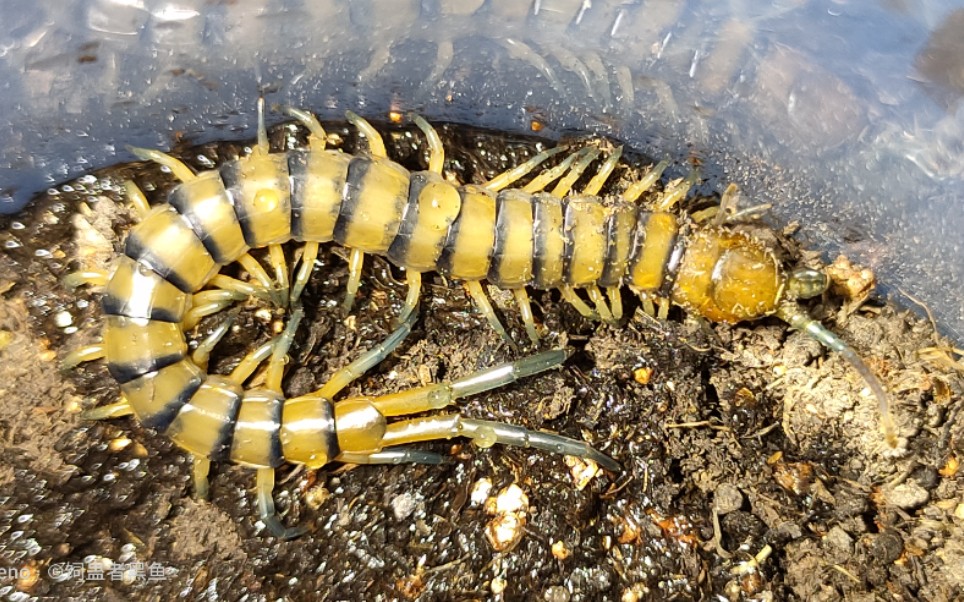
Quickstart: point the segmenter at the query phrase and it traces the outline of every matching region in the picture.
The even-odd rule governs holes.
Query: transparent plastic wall
[[[274,106],[295,105],[335,119],[349,108],[371,118],[414,109],[430,118],[521,132],[538,120],[549,137],[571,132],[597,132],[659,157],[699,160],[720,190],[727,180],[741,184],[749,203],[773,202],[769,219],[778,224],[800,222],[801,236],[831,253],[842,252],[877,271],[891,295],[909,294],[930,306],[946,331],[964,341],[964,107],[964,9],[941,0],[822,1],[542,0],[238,0],[229,2],[127,0],[39,1],[2,0],[0,41],[0,209],[16,212],[33,193],[95,168],[132,159],[125,144],[168,148],[176,141],[252,138],[259,92]]]

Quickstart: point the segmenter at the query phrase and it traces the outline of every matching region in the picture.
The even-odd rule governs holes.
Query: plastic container
[[[436,0],[239,0],[235,2],[123,0],[1,2],[4,25],[0,41],[0,206],[7,214],[18,210],[35,192],[98,167],[133,159],[123,145],[170,147],[175,138],[199,142],[253,137],[256,97],[263,92],[271,104],[305,107],[331,119],[349,108],[371,118],[413,109],[433,120],[453,121],[511,131],[527,131],[536,120],[550,137],[565,132],[598,132],[656,156],[698,159],[720,190],[726,180],[740,183],[749,203],[771,202],[773,223],[800,222],[802,236],[832,253],[841,252],[875,270],[890,293],[906,292],[928,305],[949,335],[964,341],[964,108],[964,12],[949,1],[930,0],[902,3],[785,0],[771,3],[596,0],[467,0],[459,3]]]

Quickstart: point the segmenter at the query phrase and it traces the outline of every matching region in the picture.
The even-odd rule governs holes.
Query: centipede
[[[132,415],[141,425],[159,431],[192,456],[195,495],[206,497],[211,462],[228,462],[255,469],[258,516],[274,537],[293,538],[306,532],[304,526],[286,526],[276,512],[273,496],[276,470],[286,463],[317,469],[335,461],[348,464],[443,463],[443,456],[412,444],[464,436],[484,448],[497,443],[580,457],[614,473],[621,464],[582,440],[444,411],[461,400],[562,366],[570,354],[565,348],[539,352],[456,379],[384,395],[338,397],[348,386],[394,352],[410,334],[419,314],[423,275],[434,273],[462,286],[485,320],[514,349],[518,349],[490,302],[484,284],[511,291],[532,347],[542,339],[527,290],[554,290],[584,318],[617,325],[625,321],[624,291],[637,296],[639,310],[664,320],[671,305],[708,322],[736,323],[776,316],[844,358],[869,386],[879,406],[881,432],[890,447],[897,446],[897,429],[884,386],[851,346],[805,312],[799,301],[823,294],[829,283],[824,271],[807,268],[787,269],[770,246],[732,226],[724,207],[710,217],[687,214],[678,207],[699,178],[697,171],[667,183],[646,207],[639,200],[659,182],[670,162],[660,161],[616,192],[603,192],[623,153],[620,146],[559,144],[481,183],[463,183],[444,176],[445,150],[435,128],[419,115],[408,116],[427,139],[427,169],[411,171],[389,157],[379,130],[350,110],[345,117],[368,147],[353,153],[330,147],[330,136],[312,112],[291,108],[286,111],[307,133],[306,147],[273,152],[268,142],[263,98],[258,105],[258,133],[251,152],[208,170],[194,171],[174,156],[155,149],[129,148],[138,158],[160,164],[177,182],[161,202],[149,203],[143,191],[130,180],[124,186],[137,218],[111,270],[71,272],[65,284],[102,288],[103,342],[74,350],[63,359],[66,368],[101,359],[121,391],[120,401],[88,410],[83,417],[96,420]],[[347,252],[348,274],[343,311],[350,312],[360,287],[365,256],[381,256],[404,272],[407,289],[394,332],[340,369],[317,391],[289,399],[283,391],[287,357],[305,314],[301,300],[322,244],[340,245]],[[202,320],[253,296],[285,310],[286,324],[277,336],[247,353],[227,375],[207,370],[212,352],[228,331],[227,319],[190,351],[185,334]],[[289,264],[284,245],[298,245],[301,258]],[[251,278],[242,281],[225,270],[238,264]],[[263,366],[263,379],[248,387],[252,375]],[[736,197],[732,186],[723,195],[723,206]],[[251,254],[264,252],[268,268]]]

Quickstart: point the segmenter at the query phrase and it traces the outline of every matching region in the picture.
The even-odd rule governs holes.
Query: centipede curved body
[[[736,322],[776,314],[802,328],[820,330],[793,308],[794,277],[786,272],[770,249],[749,236],[718,224],[701,225],[672,211],[673,200],[644,209],[635,200],[648,185],[631,186],[620,196],[600,196],[597,191],[608,176],[606,169],[580,194],[570,190],[577,177],[547,193],[542,188],[557,175],[578,174],[596,154],[577,151],[542,183],[510,188],[519,170],[482,185],[455,183],[441,176],[441,149],[436,147],[428,170],[410,171],[386,156],[374,142],[370,154],[353,155],[325,148],[324,131],[309,113],[293,112],[312,132],[307,149],[270,153],[263,135],[254,153],[197,175],[156,151],[147,157],[174,165],[181,182],[133,228],[104,290],[104,357],[125,398],[126,407],[142,424],[161,431],[200,462],[229,461],[259,469],[259,501],[263,517],[277,534],[292,535],[277,524],[270,497],[274,469],[286,461],[319,467],[333,460],[354,462],[433,461],[434,454],[382,452],[385,447],[444,437],[468,436],[482,442],[522,445],[588,457],[613,470],[616,462],[583,443],[507,425],[468,420],[456,414],[391,422],[385,418],[439,409],[459,398],[559,365],[565,358],[564,352],[545,352],[456,381],[375,398],[359,397],[334,402],[333,395],[401,341],[413,321],[420,273],[434,271],[465,284],[484,312],[497,323],[477,288],[480,280],[516,292],[531,337],[535,338],[525,288],[558,289],[585,314],[617,321],[622,315],[619,290],[625,286],[646,299],[667,300],[711,321]],[[266,387],[245,389],[243,377],[210,374],[188,352],[184,329],[201,290],[210,286],[224,266],[243,260],[250,249],[275,248],[290,241],[306,244],[306,256],[321,243],[334,242],[360,254],[381,255],[408,272],[411,289],[401,329],[336,383],[302,397],[286,398],[280,386],[284,355],[300,316],[294,318],[273,353]],[[597,309],[591,310],[574,291],[584,289]],[[845,353],[850,349],[834,338],[824,343]],[[364,129],[368,124],[355,116],[354,123]],[[671,194],[685,195],[686,183]],[[606,288],[611,309],[598,288]],[[430,137],[431,127],[419,122]]]

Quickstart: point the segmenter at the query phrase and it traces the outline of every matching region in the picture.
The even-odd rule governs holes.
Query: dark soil
[[[538,318],[547,330],[541,348],[566,346],[576,351],[564,368],[464,401],[464,414],[563,433],[589,442],[623,464],[616,475],[536,451],[499,447],[481,450],[460,439],[426,446],[451,458],[444,466],[328,467],[316,472],[289,466],[279,471],[275,496],[286,523],[307,525],[309,534],[292,541],[277,541],[257,521],[253,471],[229,464],[214,467],[210,501],[193,500],[189,456],[129,418],[90,423],[80,419],[80,410],[117,400],[117,388],[100,361],[63,374],[58,363],[68,351],[97,340],[102,323],[96,290],[67,290],[60,281],[68,271],[108,266],[134,219],[118,193],[120,182],[132,177],[158,202],[171,180],[152,166],[129,163],[57,188],[0,228],[0,544],[0,597],[12,600],[49,597],[87,599],[552,600],[776,599],[817,600],[958,599],[964,586],[964,506],[958,464],[962,451],[962,363],[929,323],[904,310],[829,294],[808,309],[854,346],[882,378],[893,397],[906,446],[890,454],[877,431],[876,404],[849,365],[774,319],[736,326],[707,325],[674,309],[666,322],[650,318],[626,297],[630,317],[619,328],[588,323],[552,293],[533,293]],[[319,387],[332,372],[385,337],[406,293],[399,270],[370,257],[358,303],[348,319],[338,312],[347,273],[341,248],[325,247],[306,294],[306,312],[285,382],[290,397]],[[416,329],[398,351],[349,388],[348,394],[377,394],[456,377],[533,352],[509,348],[473,309],[461,288],[433,275],[428,280]],[[443,127],[451,170],[464,181],[481,180],[531,155],[534,143],[458,127]],[[249,302],[210,369],[224,373],[252,346],[268,339],[284,313]],[[240,145],[222,144],[179,153],[196,168],[205,169],[243,151]],[[418,135],[392,128],[391,154],[410,164],[424,161]],[[510,295],[490,289],[506,324],[522,348],[526,337]],[[782,244],[791,265],[820,261],[780,234],[752,227]],[[497,551],[486,533],[508,524],[519,542]],[[493,513],[491,505],[521,491],[512,520]],[[288,126],[274,132],[275,146],[298,144],[302,133]],[[225,316],[216,314],[191,335],[201,337]],[[632,158],[619,174],[631,174],[644,159]],[[345,132],[347,150],[358,142]]]

